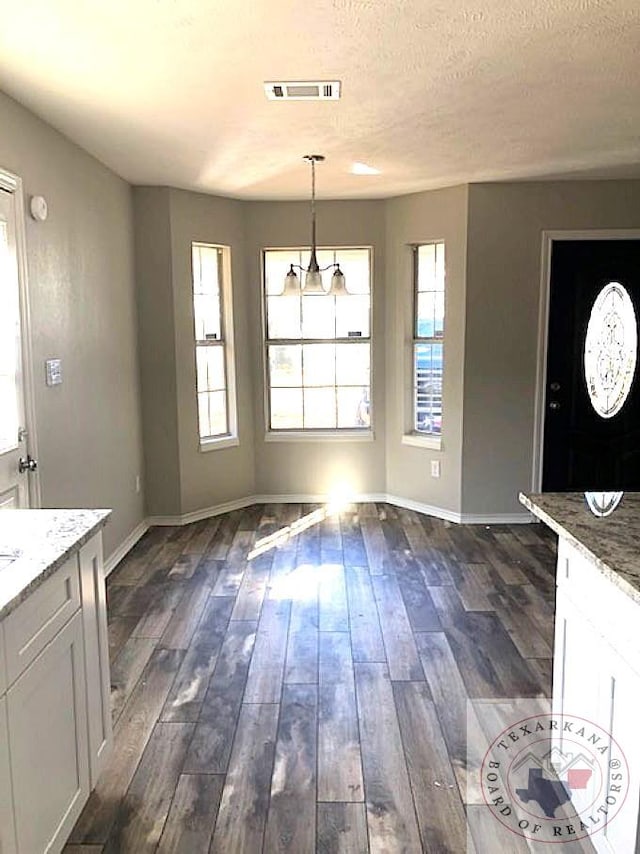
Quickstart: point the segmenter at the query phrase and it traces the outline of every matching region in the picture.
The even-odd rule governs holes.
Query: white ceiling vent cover
[[[341,85],[339,81],[289,81],[273,82],[269,81],[264,83],[265,94],[269,100],[336,100],[340,98]]]

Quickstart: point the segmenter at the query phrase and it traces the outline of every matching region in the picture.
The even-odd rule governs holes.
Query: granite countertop
[[[603,517],[595,516],[587,505],[584,493],[569,493],[519,494],[520,502],[559,535],[567,540],[586,556],[615,584],[640,604],[640,493],[626,492],[617,507],[610,515]]]
[[[69,509],[41,510],[8,510],[0,510],[0,619],[4,618],[61,565],[71,553],[87,542],[97,530],[105,525],[111,510],[81,510]]]

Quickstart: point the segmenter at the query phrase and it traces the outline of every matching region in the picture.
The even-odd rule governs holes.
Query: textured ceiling
[[[246,198],[299,198],[308,195],[309,173],[302,154],[320,152],[328,158],[318,171],[318,195],[326,197],[381,197],[470,181],[530,178],[571,174],[640,176],[640,2],[634,0],[305,0],[84,0],[0,0],[0,87],[71,138],[132,183],[170,185]],[[341,79],[344,95],[339,102],[268,102],[263,94],[263,80]],[[380,168],[379,176],[353,176],[348,171],[354,160]]]

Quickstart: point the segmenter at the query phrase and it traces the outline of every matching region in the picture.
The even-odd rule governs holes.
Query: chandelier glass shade
[[[344,274],[341,270],[338,262],[332,263],[323,268],[319,267],[317,259],[316,231],[315,192],[315,163],[324,161],[324,155],[305,155],[304,159],[310,162],[312,175],[311,196],[311,251],[309,263],[306,270],[299,265],[291,263],[290,268],[285,277],[283,292],[284,296],[317,295],[343,296],[348,294],[346,287]],[[329,290],[324,289],[322,273],[329,269],[334,269]],[[304,274],[304,280],[301,288],[297,270]]]

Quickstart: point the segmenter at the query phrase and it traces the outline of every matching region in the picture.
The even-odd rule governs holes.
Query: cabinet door
[[[615,740],[626,758],[629,775],[629,790],[622,808],[602,830],[592,835],[591,841],[598,854],[635,854],[640,794],[640,741],[637,734],[637,702],[640,695],[640,675],[606,640],[596,626],[598,602],[593,604],[593,613],[587,614],[575,605],[565,589],[558,588],[557,594],[553,702],[554,714],[580,717],[595,723]],[[595,775],[586,788],[572,792],[572,804],[579,812],[586,805],[598,800]],[[617,784],[607,760],[604,765],[608,777],[602,781],[605,793]],[[572,752],[571,742],[565,744],[560,732],[554,742],[563,752]]]
[[[16,833],[19,852],[33,854],[46,851],[50,854],[60,852],[89,794],[86,700],[82,619],[78,611],[10,688],[7,695],[11,774],[14,797]]]
[[[570,719],[579,718],[595,723],[609,732],[609,720],[602,720],[603,694],[606,689],[605,681],[601,678],[600,657],[601,638],[584,616],[574,605],[562,588],[557,589],[554,659],[553,712],[557,716]],[[585,788],[574,790],[572,797],[573,806],[579,811],[584,810],[596,798],[599,784],[598,779],[594,774]],[[553,744],[568,756],[576,750],[571,734],[565,735],[560,727],[558,734],[554,735]]]
[[[110,700],[110,683],[105,584],[104,579],[101,532],[82,547],[79,554],[82,608],[86,664],[88,730],[91,788],[95,787],[99,775],[109,755],[112,743],[112,730]]]
[[[10,773],[8,741],[6,698],[2,697],[0,701],[0,850],[1,854],[15,854],[16,850],[15,843],[15,831]]]

